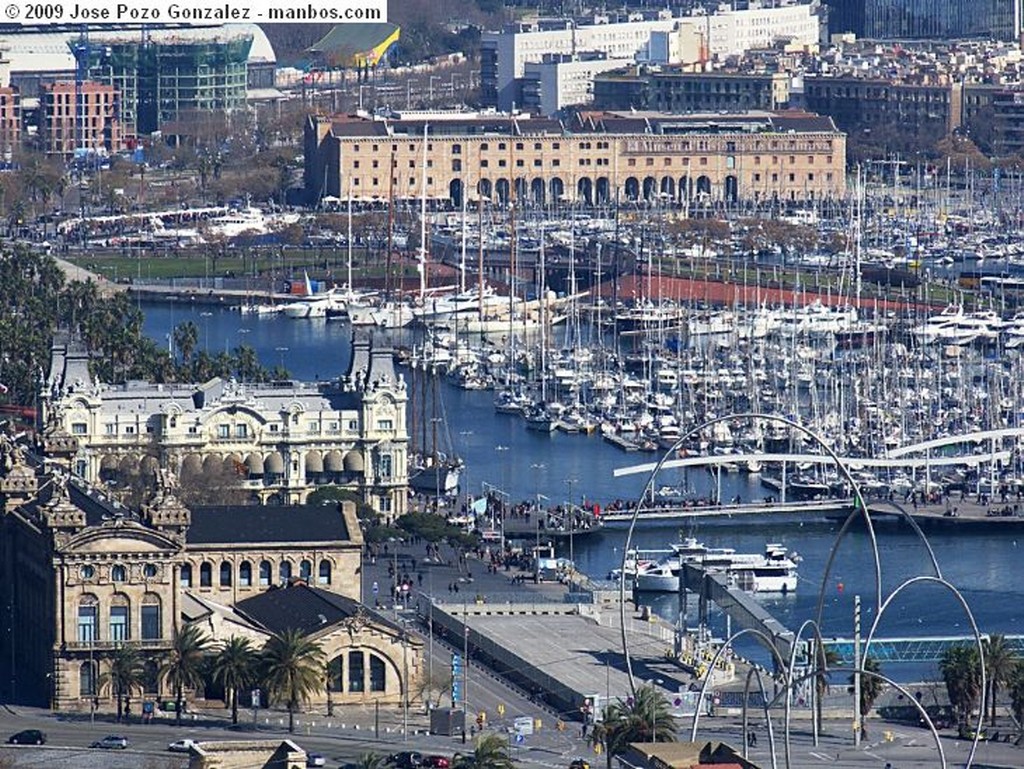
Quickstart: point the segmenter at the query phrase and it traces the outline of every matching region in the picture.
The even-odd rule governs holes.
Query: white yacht
[[[683,563],[699,564],[702,568],[727,575],[730,583],[745,591],[790,593],[796,590],[798,577],[795,556],[791,556],[780,543],[768,543],[763,554],[747,553],[737,553],[731,548],[708,548],[691,537],[676,545],[671,545],[673,552],[648,569],[638,570],[634,582],[635,589],[640,592],[678,592],[680,588],[680,573]]]
[[[737,561],[728,569],[731,582],[737,587],[747,592],[762,593],[777,593],[788,594],[796,591],[798,582],[797,563],[782,545],[777,543],[768,543],[764,554],[753,561]]]
[[[671,544],[669,553],[648,569],[638,570],[634,583],[635,590],[642,592],[678,592],[680,588],[680,576],[681,564],[685,562],[700,563],[707,568],[721,569],[729,565],[736,554],[733,548],[710,548],[694,538],[687,537],[681,543]]]
[[[949,305],[938,314],[930,317],[923,323],[912,328],[910,333],[924,344],[939,343],[942,333],[964,318],[963,308],[959,305]]]

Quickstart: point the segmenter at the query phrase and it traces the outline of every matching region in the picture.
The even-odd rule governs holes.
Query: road
[[[203,720],[177,727],[171,720],[148,724],[116,725],[109,715],[98,716],[94,724],[87,716],[59,716],[46,710],[0,707],[0,739],[27,727],[45,730],[50,742],[43,748],[0,746],[0,760],[11,758],[13,767],[52,767],[64,769],[183,769],[188,759],[166,752],[167,743],[183,737],[204,740],[239,739],[240,731],[231,729],[222,708],[198,713]],[[293,740],[303,748],[324,754],[333,768],[369,753],[387,754],[404,748],[449,756],[472,748],[458,737],[428,736],[426,717],[418,705],[411,710],[406,731],[401,710],[392,707],[379,711],[379,737],[376,732],[373,706],[337,707],[334,717],[328,718],[323,711],[300,714]],[[565,769],[573,758],[583,755],[597,768],[604,764],[580,736],[580,723],[568,722],[563,732],[555,728],[557,715],[472,661],[468,667],[470,713],[487,712],[487,730],[505,734],[515,716],[526,715],[541,720],[541,729],[521,742],[510,741],[515,759],[523,766],[544,769]],[[880,769],[889,761],[895,769],[933,769],[941,765],[930,733],[917,727],[885,723],[869,720],[869,739],[859,748],[854,748],[846,720],[827,720],[819,745],[814,746],[805,721],[795,723],[791,741],[793,767],[827,766]],[[504,574],[491,575],[472,557],[460,570],[456,557],[449,566],[444,552],[440,563],[424,579],[423,590],[463,580],[464,589],[485,592],[490,596],[512,588]],[[1007,742],[980,744],[975,765],[1010,768],[1024,766],[1024,749]],[[700,740],[720,740],[739,746],[745,742],[742,727],[738,718],[723,716],[701,720]],[[287,739],[286,714],[260,710],[258,732],[251,732],[251,712],[241,714],[248,728],[241,732],[263,739]],[[384,558],[363,568],[369,602],[373,604],[372,583],[378,582],[378,594],[387,593],[388,577]],[[757,723],[751,715],[759,743],[749,756],[764,768],[772,765],[763,716]],[[948,766],[963,765],[970,745],[945,734],[942,741]],[[111,733],[125,735],[131,743],[128,751],[88,750],[93,741]],[[449,667],[452,648],[436,638],[424,648],[433,652],[431,666]],[[423,633],[410,613],[389,608],[384,611],[408,625],[410,632]],[[779,766],[784,766],[781,715],[774,713]],[[679,739],[688,739],[689,720],[678,731]],[[497,715],[502,704],[505,716]]]

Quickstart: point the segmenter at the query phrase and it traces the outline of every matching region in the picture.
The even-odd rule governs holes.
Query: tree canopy
[[[0,286],[4,287],[5,305],[0,314],[0,382],[5,386],[7,402],[25,405],[34,405],[40,376],[47,374],[54,332],[59,328],[67,329],[79,336],[90,352],[90,368],[94,378],[111,383],[140,379],[156,382],[205,381],[214,376],[235,376],[244,381],[266,381],[273,373],[260,364],[252,347],[241,345],[231,352],[211,355],[205,351],[196,352],[198,337],[194,324],[188,322],[175,329],[174,336],[179,357],[175,357],[143,334],[143,313],[125,291],[103,296],[95,282],[67,282],[56,261],[47,255],[17,245],[0,258]]]

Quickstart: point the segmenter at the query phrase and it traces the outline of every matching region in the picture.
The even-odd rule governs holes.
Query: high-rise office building
[[[829,11],[829,30],[833,33],[853,32],[859,37],[874,39],[929,39],[992,38],[1002,40],[1017,40],[1021,30],[1022,6],[1024,0],[827,0]]]

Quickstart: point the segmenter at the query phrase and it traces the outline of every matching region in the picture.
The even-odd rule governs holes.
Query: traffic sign
[[[252,707],[255,709],[259,708],[261,703],[261,689],[255,688],[251,691],[251,695]]]
[[[515,739],[516,743],[522,743],[525,741],[525,737],[523,733],[519,732],[517,732],[515,736]]]

